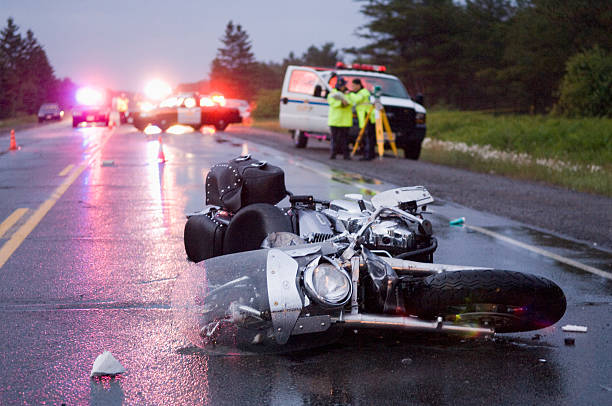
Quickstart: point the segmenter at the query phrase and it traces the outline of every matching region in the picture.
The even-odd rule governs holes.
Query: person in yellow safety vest
[[[361,79],[357,78],[352,80],[353,89],[349,96],[349,98],[354,106],[358,119],[360,131],[365,127],[365,130],[363,136],[364,156],[359,160],[372,160],[375,156],[375,146],[376,142],[375,135],[375,117],[374,112],[371,113],[368,122],[366,122],[366,117],[372,106],[370,99],[370,92],[363,85]]]
[[[338,77],[336,85],[327,96],[327,100],[329,104],[328,124],[331,132],[331,150],[330,159],[335,159],[336,155],[341,153],[345,160],[350,160],[350,152],[348,148],[348,133],[353,123],[352,104],[346,94],[347,90],[347,83],[345,79]]]
[[[120,116],[120,123],[123,123],[122,124],[127,122],[128,100],[128,99],[125,94],[122,93],[121,96],[116,99],[116,106]]]

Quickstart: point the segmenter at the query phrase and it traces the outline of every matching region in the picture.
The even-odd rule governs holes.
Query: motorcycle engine
[[[334,233],[330,220],[322,213],[314,210],[306,209],[301,209],[299,216],[299,234],[306,242],[311,243],[321,242],[333,237]]]
[[[404,224],[400,222],[391,220],[382,220],[372,225],[372,226],[366,234],[366,247],[372,250],[383,250],[387,251],[393,255],[410,250],[416,249],[417,244],[415,232],[410,229]]]

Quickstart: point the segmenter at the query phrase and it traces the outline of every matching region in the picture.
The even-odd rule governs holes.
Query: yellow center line
[[[77,168],[69,177],[65,179],[63,183],[55,189],[50,198],[43,202],[33,214],[13,235],[2,247],[0,250],[0,269],[4,265],[15,251],[23,242],[66,191],[70,186],[87,167],[87,163],[82,163]]]
[[[57,175],[61,177],[62,177],[67,175],[72,169],[74,166],[74,164],[69,164]]]
[[[17,209],[8,217],[0,224],[0,239],[23,215],[30,209],[26,208],[21,208]]]

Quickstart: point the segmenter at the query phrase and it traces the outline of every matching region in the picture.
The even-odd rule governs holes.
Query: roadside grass
[[[484,113],[436,110],[428,112],[428,139],[423,148],[422,159],[433,162],[480,172],[491,173],[522,179],[541,181],[579,191],[612,196],[612,119],[598,118],[571,119],[563,117],[511,115],[496,116]]]
[[[468,153],[448,150],[427,145],[422,148],[421,160],[469,170],[476,172],[495,174],[519,179],[544,182],[548,184],[555,185],[578,191],[599,194],[612,197],[612,169],[609,164],[606,169],[595,172],[582,168],[569,170],[569,169],[556,170],[534,163],[518,164],[510,161],[485,159],[480,158]]]
[[[612,162],[612,119],[602,118],[592,118],[572,119],[552,116],[502,115],[498,116],[476,112],[434,110],[428,113],[428,136],[435,139],[457,142],[463,142],[469,145],[489,145],[496,150],[530,154],[532,158],[554,159],[570,163],[601,166]]]
[[[13,128],[22,128],[37,123],[37,115],[24,115],[16,117],[0,120],[0,134],[5,132],[5,130],[9,131]]]
[[[279,122],[278,118],[254,118],[252,126],[258,128],[270,131],[282,133],[287,133],[287,130],[281,128]]]
[[[521,179],[538,181],[583,192],[594,193],[612,197],[612,119],[587,118],[583,119],[570,119],[557,117],[508,115],[500,116],[476,112],[428,111],[428,132],[421,155],[422,160],[483,173],[491,173]],[[277,119],[255,119],[252,126],[282,133],[287,132],[280,127]]]

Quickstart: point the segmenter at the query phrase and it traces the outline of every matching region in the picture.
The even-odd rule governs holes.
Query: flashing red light
[[[76,99],[78,103],[82,105],[93,106],[102,105],[105,99],[104,94],[101,90],[95,88],[89,87],[83,87],[77,90]]]
[[[216,93],[211,95],[211,100],[215,103],[221,106],[225,106],[226,105],[226,101],[224,96],[218,93]]]
[[[336,68],[347,69],[366,71],[386,72],[387,69],[386,66],[380,65],[376,65],[364,64],[354,63],[347,66],[342,62],[337,62],[336,64]]]

